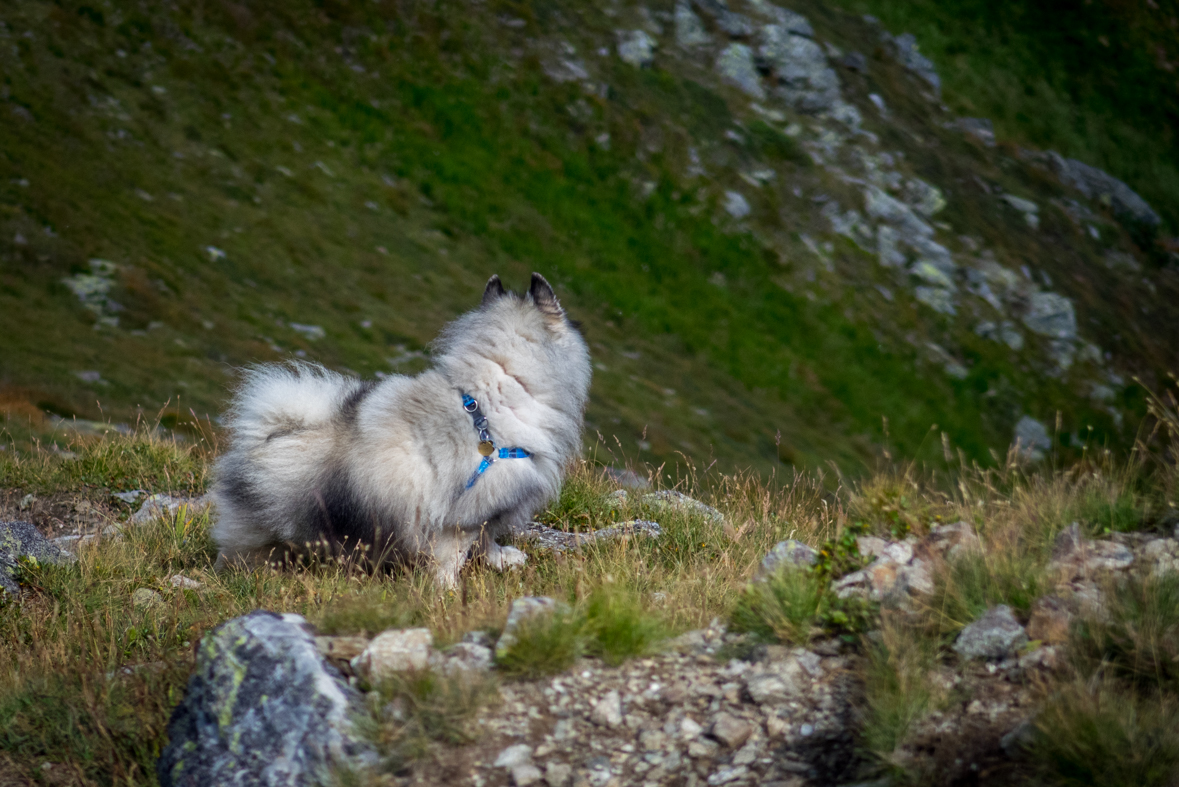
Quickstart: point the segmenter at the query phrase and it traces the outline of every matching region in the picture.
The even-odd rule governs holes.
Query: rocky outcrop
[[[175,710],[168,726],[168,740],[156,768],[162,787],[205,787],[218,784],[247,784],[271,787],[331,783],[339,771],[363,771],[376,763],[378,755],[354,724],[355,717],[363,711],[362,697],[319,655],[315,639],[301,616],[257,611],[224,623],[206,635],[197,650],[197,662],[183,701]]]

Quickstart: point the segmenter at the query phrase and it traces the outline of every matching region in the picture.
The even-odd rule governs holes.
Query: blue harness
[[[481,412],[479,403],[470,395],[462,393],[463,409],[472,416],[474,426],[479,436],[478,450],[483,457],[477,469],[466,484],[466,489],[470,489],[478,480],[481,475],[498,459],[517,459],[530,458],[532,454],[522,447],[502,448],[497,448],[489,433],[487,419]]]

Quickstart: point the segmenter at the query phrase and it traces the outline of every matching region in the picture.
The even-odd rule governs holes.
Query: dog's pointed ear
[[[505,290],[498,275],[492,275],[488,281],[482,297],[482,305],[487,306],[505,295]]]
[[[533,272],[529,292],[536,307],[543,313],[550,316],[560,316],[564,313],[550,285],[540,273]]]

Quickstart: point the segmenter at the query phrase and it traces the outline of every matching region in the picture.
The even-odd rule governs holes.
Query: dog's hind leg
[[[466,560],[471,547],[478,538],[478,534],[464,531],[458,528],[447,528],[434,537],[426,550],[432,560],[436,585],[449,590],[457,586],[459,574]]]
[[[501,572],[524,565],[528,559],[527,554],[514,546],[502,546],[497,543],[491,529],[485,528],[481,531],[479,549],[484,560],[495,570]]]

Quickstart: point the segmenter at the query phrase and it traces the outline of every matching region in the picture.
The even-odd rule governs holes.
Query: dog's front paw
[[[510,546],[501,546],[493,553],[487,555],[488,563],[496,570],[502,572],[512,568],[524,565],[528,559],[527,554],[517,548]]]

